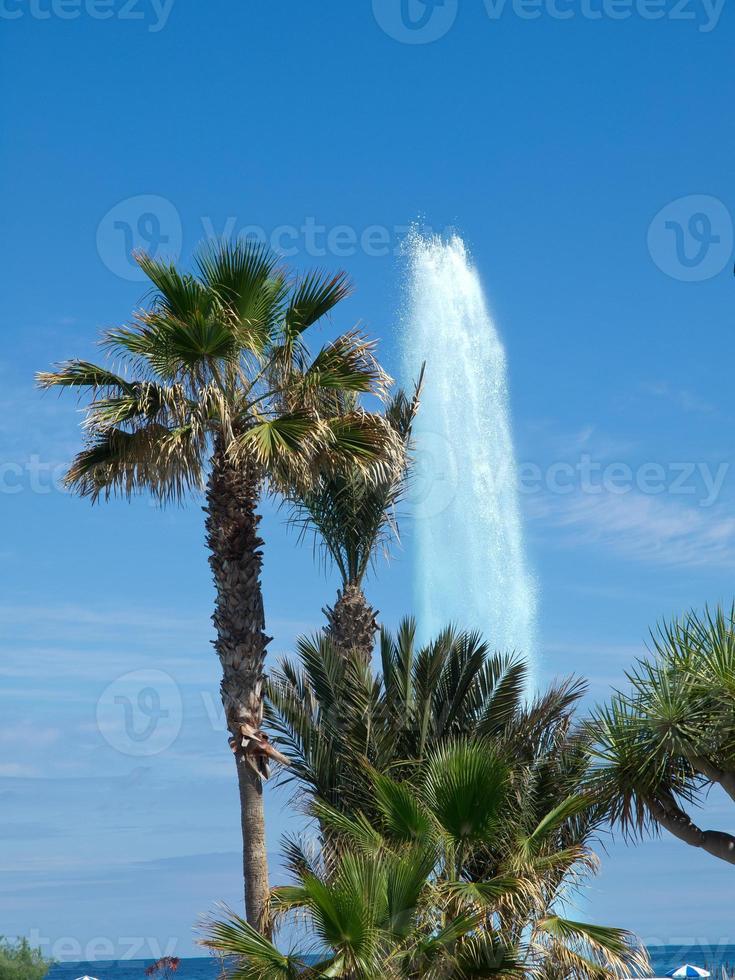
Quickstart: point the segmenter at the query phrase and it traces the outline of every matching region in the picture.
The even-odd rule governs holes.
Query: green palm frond
[[[344,334],[320,350],[303,373],[302,384],[305,393],[321,389],[334,389],[344,392],[384,392],[391,382],[374,357],[375,344],[356,330]]]
[[[281,841],[281,856],[283,865],[293,877],[298,878],[307,875],[318,877],[324,873],[325,867],[325,855],[322,850],[315,846],[314,841],[305,841],[297,837],[286,835]]]
[[[381,629],[380,638],[380,655],[385,703],[391,717],[397,720],[403,718],[409,723],[411,719],[412,706],[414,702],[413,681],[414,662],[416,649],[416,622],[414,618],[408,617],[402,620],[394,638],[385,628]]]
[[[300,668],[287,661],[271,672],[268,682],[267,719],[279,743],[289,754],[292,764],[281,778],[286,782],[298,780],[311,787],[315,794],[329,804],[347,806],[352,799],[352,791],[360,795],[366,779],[361,763],[363,757],[382,769],[391,753],[393,740],[389,727],[376,722],[381,715],[379,686],[364,664],[346,660],[326,636],[321,635],[312,639],[302,638],[298,645]]]
[[[305,896],[304,904],[308,905],[316,936],[328,947],[332,948],[346,960],[362,965],[375,965],[378,960],[379,929],[387,923],[388,901],[387,862],[348,853],[342,855],[337,873],[330,882],[308,877],[302,880]]]
[[[90,389],[94,395],[100,394],[108,397],[116,395],[132,394],[132,386],[126,379],[104,367],[90,362],[75,359],[60,364],[56,372],[39,372],[36,376],[37,384],[43,391],[53,387]]]
[[[624,832],[637,835],[655,830],[656,825],[650,810],[649,802],[672,792],[691,802],[695,799],[691,783],[693,773],[687,762],[678,756],[671,758],[660,752],[655,738],[638,713],[634,704],[617,695],[608,705],[597,709],[592,715],[591,728],[594,735],[594,767],[591,774],[591,782],[595,791],[609,809],[611,820],[620,824]]]
[[[589,725],[594,763],[590,778],[591,786],[625,834],[638,835],[658,831],[660,823],[675,831],[665,818],[672,815],[685,827],[691,824],[686,810],[702,805],[707,788],[716,782],[735,800],[735,606],[727,612],[720,607],[700,614],[693,611],[654,630],[649,654],[639,660],[628,674],[629,691],[615,693],[608,704],[594,711]],[[700,844],[706,834],[696,835],[688,842]]]
[[[538,854],[541,847],[573,817],[588,810],[590,806],[590,800],[588,796],[581,794],[575,794],[562,801],[541,819],[537,825],[524,841],[524,849],[529,856]]]
[[[422,795],[443,831],[458,845],[488,841],[499,823],[507,799],[509,774],[508,762],[487,743],[463,741],[438,748],[428,759],[422,778]]]
[[[436,977],[455,976],[453,972],[461,961],[462,953],[466,948],[463,940],[467,937],[475,937],[482,922],[481,913],[462,912],[452,917],[440,927],[418,940],[414,954],[414,960],[418,968],[417,976]]]
[[[363,814],[359,812],[353,816],[317,800],[311,805],[311,814],[318,819],[322,828],[328,831],[336,833],[343,839],[356,851],[374,855],[380,852],[386,844],[383,837]]]
[[[391,936],[394,942],[409,938],[416,930],[417,922],[431,888],[430,879],[437,863],[437,851],[430,841],[395,852],[388,852],[384,855],[386,879],[386,921],[383,927]]]
[[[414,786],[407,782],[398,782],[373,770],[371,774],[376,806],[379,813],[385,833],[393,840],[409,843],[424,840],[430,837],[432,828],[431,816],[424,803],[417,794]]]
[[[393,434],[379,415],[358,410],[346,414],[330,417],[325,423],[329,434],[324,444],[325,453],[334,457],[339,464],[331,469],[326,466],[324,473],[341,473],[349,462],[364,475],[368,482],[379,482],[390,477],[403,460],[402,447],[397,443]]]
[[[525,959],[519,950],[511,946],[501,936],[484,931],[472,934],[466,941],[462,943],[455,956],[450,971],[445,974],[447,980],[480,980],[480,978],[497,978],[497,980],[520,980],[527,975]]]
[[[276,921],[293,914],[305,928],[302,948],[309,945],[321,951],[322,961],[304,970],[302,976],[329,976],[365,980],[390,978],[455,976],[454,966],[480,961],[479,943],[487,942],[494,948],[496,969],[490,972],[495,977],[519,962],[518,953],[486,929],[484,911],[476,908],[444,911],[433,881],[436,853],[433,846],[414,846],[393,851],[387,848],[369,856],[343,849],[331,872],[314,875],[301,871],[296,884],[273,889],[272,908]],[[245,942],[229,920],[213,930],[211,924],[204,943],[235,958],[243,976],[265,964],[266,969],[283,970],[299,965],[291,958],[275,955],[270,943]],[[491,963],[489,948],[481,959],[485,968]],[[450,895],[448,901],[456,906],[458,895]]]
[[[152,310],[164,320],[169,319],[174,321],[185,322],[192,318],[196,319],[212,307],[212,298],[205,286],[198,278],[190,274],[180,272],[172,262],[152,257],[143,251],[139,251],[133,254],[136,261],[153,286],[150,294]]]
[[[305,330],[327,314],[352,292],[352,286],[346,273],[333,274],[315,271],[300,279],[293,290],[284,320],[284,335],[287,341],[293,341],[302,334]]]
[[[525,896],[529,894],[530,884],[528,880],[518,876],[502,875],[483,881],[467,881],[463,880],[442,882],[438,887],[439,892],[451,900],[458,900],[465,906],[493,909],[497,909],[499,905],[518,895]]]
[[[244,349],[261,358],[265,355],[269,343],[275,342],[278,324],[286,314],[289,288],[285,273],[280,269],[277,256],[264,245],[252,240],[239,240],[229,248],[223,248],[215,244],[204,248],[197,257],[196,262],[201,279],[217,298],[227,321]]]
[[[490,737],[499,735],[518,713],[521,708],[528,681],[528,670],[524,661],[511,655],[496,654],[485,664],[477,682],[477,700],[480,712],[477,725],[477,735]]]
[[[281,379],[293,372],[302,373],[308,369],[308,350],[302,337],[307,328],[327,314],[350,293],[351,288],[345,273],[331,274],[315,271],[291,282],[285,310],[273,339],[273,352],[271,372],[274,379]]]
[[[239,447],[245,455],[252,452],[256,460],[266,469],[285,463],[287,468],[299,465],[308,465],[314,452],[313,446],[324,439],[324,426],[316,419],[305,413],[294,413],[287,415],[281,415],[272,419],[260,421],[249,427],[239,440]]]
[[[304,974],[307,966],[299,957],[283,954],[267,939],[238,915],[226,909],[226,918],[221,920],[212,918],[201,925],[207,935],[199,943],[211,950],[237,960],[239,965],[227,968],[227,980],[292,980]]]
[[[102,431],[116,426],[129,425],[144,420],[148,422],[157,421],[162,424],[180,425],[189,423],[198,416],[201,405],[188,399],[183,388],[178,385],[162,385],[147,381],[140,381],[128,385],[119,394],[98,398],[88,407],[85,427],[93,431]]]

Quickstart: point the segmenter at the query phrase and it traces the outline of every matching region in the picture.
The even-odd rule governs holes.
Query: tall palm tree
[[[609,704],[595,711],[592,721],[595,763],[592,784],[610,810],[612,818],[628,834],[639,835],[662,828],[683,842],[728,863],[735,864],[735,835],[723,830],[701,829],[689,814],[703,805],[707,790],[716,784],[735,802],[735,606],[728,612],[719,609],[699,615],[695,613],[660,627],[652,636],[651,656],[642,658],[628,675],[630,691],[615,693]]]
[[[248,921],[260,927],[269,892],[262,793],[269,758],[280,758],[262,731],[264,668],[267,643],[261,583],[262,547],[258,507],[263,493],[305,491],[318,474],[348,465],[367,470],[379,480],[394,463],[395,440],[380,416],[363,411],[355,400],[349,413],[339,407],[346,392],[384,393],[388,380],[373,357],[372,346],[358,332],[349,332],[323,347],[311,360],[303,338],[306,330],[333,309],[350,291],[345,275],[310,274],[298,279],[287,274],[273,254],[259,245],[244,242],[206,247],[197,254],[194,274],[141,254],[135,257],[153,286],[149,305],[133,314],[130,324],[103,332],[101,348],[121,361],[122,371],[75,359],[37,377],[41,388],[71,388],[89,396],[85,422],[86,446],[75,458],[65,479],[72,490],[91,499],[149,491],[160,503],[181,499],[191,492],[206,492],[206,534],[216,591],[214,645],[222,666],[221,694],[238,772],[244,852],[245,895]]]
[[[362,812],[348,814],[317,801],[311,812],[340,840],[341,848],[314,856],[293,841],[287,851],[298,884],[274,890],[271,905],[277,918],[294,911],[305,913],[315,940],[330,955],[311,966],[280,954],[236,920],[212,925],[207,943],[218,950],[241,958],[240,976],[304,975],[367,978],[572,976],[591,979],[626,974],[645,965],[645,957],[630,935],[620,930],[571,921],[556,914],[547,890],[557,893],[556,872],[579,858],[554,851],[552,839],[559,824],[583,804],[574,796],[529,825],[524,812],[514,805],[513,765],[505,755],[487,742],[463,739],[449,743],[417,765],[411,779],[402,782],[367,767],[377,812],[371,818]]]
[[[326,634],[340,651],[358,650],[365,661],[369,660],[378,628],[377,613],[368,602],[363,590],[365,576],[381,548],[387,552],[389,539],[398,535],[396,510],[406,491],[410,464],[410,447],[412,428],[419,406],[424,371],[423,367],[410,397],[398,390],[386,408],[385,417],[403,451],[403,467],[386,472],[384,479],[367,478],[363,467],[355,465],[340,471],[325,472],[292,501],[291,519],[303,532],[313,531],[326,561],[334,565],[339,572],[341,583],[336,602],[323,610],[327,619]],[[348,413],[354,411],[354,395],[347,394],[343,402],[343,410]]]

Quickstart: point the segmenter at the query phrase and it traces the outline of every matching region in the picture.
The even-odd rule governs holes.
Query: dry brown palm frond
[[[643,977],[650,968],[646,950],[634,935],[624,930],[578,922],[551,915],[538,920],[535,924],[531,941],[532,957],[541,967],[548,957],[554,967],[561,967],[567,975],[597,980],[638,975]]]

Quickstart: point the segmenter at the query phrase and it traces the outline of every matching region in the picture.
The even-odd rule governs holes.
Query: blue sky
[[[482,274],[508,352],[517,456],[544,473],[543,489],[523,496],[527,544],[539,587],[539,643],[542,679],[577,671],[590,679],[592,699],[602,699],[640,649],[650,623],[690,607],[731,598],[735,545],[731,385],[733,338],[733,11],[704,0],[545,0],[535,3],[448,0],[433,11],[412,0],[404,23],[398,0],[294,2],[106,0],[2,0],[1,10],[4,220],[0,440],[2,452],[0,799],[1,930],[40,936],[57,955],[192,949],[192,922],[219,900],[238,901],[238,824],[232,767],[217,710],[217,662],[209,645],[212,596],[198,503],[162,514],[145,499],[93,508],[56,490],[53,479],[79,442],[74,401],[34,393],[32,373],[67,355],[90,356],[98,327],[122,322],[142,297],[124,250],[131,243],[189,256],[200,238],[255,227],[300,266],[345,267],[358,289],[319,339],[359,321],[380,340],[384,364],[397,373],[403,267],[396,252],[410,222],[461,231]],[[732,939],[730,869],[664,838],[633,849],[613,842],[582,909],[587,916],[632,928],[648,940]],[[274,657],[288,651],[298,633],[315,629],[335,587],[268,509],[264,582]],[[389,626],[411,608],[411,522],[401,551],[370,585],[370,596]],[[162,716],[155,753],[123,736],[115,698],[131,696],[143,686],[158,688],[162,702],[142,707]],[[603,493],[584,492],[577,474],[568,493],[547,484],[587,460],[614,470]],[[268,797],[271,851],[291,822],[284,793]],[[704,820],[725,828],[733,814],[715,798]],[[705,481],[721,474],[715,493]]]

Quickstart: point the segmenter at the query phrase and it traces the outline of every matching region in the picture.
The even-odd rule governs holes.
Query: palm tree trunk
[[[676,837],[691,846],[700,848],[714,857],[735,865],[735,836],[725,832],[700,829],[673,800],[665,801],[652,800],[649,804],[652,814],[658,823]]]
[[[359,583],[347,583],[339,592],[334,607],[327,607],[323,611],[327,618],[326,634],[332,641],[337,649],[346,655],[353,650],[357,651],[364,663],[370,664],[376,632],[378,630],[377,613],[369,604]]]
[[[214,622],[217,635],[214,645],[222,665],[221,695],[237,766],[241,810],[245,903],[248,922],[256,928],[267,932],[267,908],[269,889],[262,783],[254,757],[243,750],[240,725],[259,732],[263,710],[264,664],[269,637],[265,633],[264,607],[260,580],[263,542],[257,533],[261,517],[257,512],[261,483],[257,470],[253,464],[233,464],[221,445],[215,448],[207,491],[206,520],[207,541],[216,591]]]

